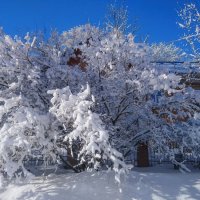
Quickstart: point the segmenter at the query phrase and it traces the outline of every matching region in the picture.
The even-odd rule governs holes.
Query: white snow
[[[37,177],[29,183],[11,184],[0,191],[0,200],[200,200],[200,180],[199,171],[183,174],[173,169],[171,164],[168,169],[158,168],[148,168],[138,169],[136,168],[129,174],[127,179],[122,181],[120,188],[115,181],[113,172],[85,172],[77,174],[70,172],[66,172],[65,174],[49,175],[47,178]]]

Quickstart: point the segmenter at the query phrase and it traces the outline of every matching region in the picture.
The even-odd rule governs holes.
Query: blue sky
[[[51,28],[57,28],[58,31],[66,30],[75,26],[89,22],[95,25],[103,24],[105,17],[106,9],[108,4],[114,1],[106,0],[0,0],[0,26],[2,26],[7,34],[14,35],[24,35],[25,33],[40,30],[44,30],[48,32]],[[163,41],[167,42],[178,39],[182,33],[176,23],[178,19],[177,16],[177,10],[180,9],[180,3],[177,2],[178,0],[126,0],[126,5],[128,6],[129,14],[129,23],[133,22],[136,16],[138,20],[138,25],[140,26],[140,30],[138,33],[138,38],[145,38],[146,35],[149,35],[149,42],[158,42]],[[184,0],[179,0],[182,4]]]

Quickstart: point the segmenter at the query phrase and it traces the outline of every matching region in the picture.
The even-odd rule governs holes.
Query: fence
[[[156,152],[156,151],[149,148],[149,153],[148,151],[149,157],[149,165],[151,166],[155,166],[159,164],[171,164],[170,158],[169,155],[164,154]],[[183,160],[185,164],[192,164],[192,165],[200,167],[200,155],[198,156],[197,156],[192,153],[184,152],[186,153],[181,154]],[[130,164],[134,164],[132,165],[137,166],[137,151],[135,150],[130,153],[129,156],[126,157],[125,161]]]
[[[51,158],[47,159],[44,159],[42,156],[38,158],[31,158],[33,157],[25,158],[23,161],[23,163],[25,167],[34,166],[41,166],[54,165],[63,164],[61,160],[60,159],[56,160],[50,159]],[[67,161],[67,156],[62,156],[64,160],[65,158]]]
[[[150,148],[149,148],[148,152],[149,158],[149,165],[151,166],[155,166],[159,164],[164,164],[164,163],[168,164],[172,164],[171,163],[169,156],[170,155],[163,154],[156,151]],[[27,158],[23,160],[23,163],[25,167],[36,166],[54,165],[58,165],[59,162],[62,165],[66,165],[60,160],[53,160],[51,159],[47,160],[42,157],[42,156],[39,158]],[[186,152],[182,154],[182,160],[184,160],[186,164],[192,164],[195,166],[199,166],[200,168],[200,155],[198,156],[197,156],[192,153]],[[135,166],[137,166],[137,150],[135,149],[125,158],[125,162],[131,164],[132,164]],[[67,156],[63,156],[61,157],[65,160],[67,160]]]

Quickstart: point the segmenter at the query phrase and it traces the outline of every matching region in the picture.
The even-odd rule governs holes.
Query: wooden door
[[[137,166],[140,167],[148,167],[149,165],[149,159],[148,148],[148,144],[143,142],[142,142],[138,144],[137,151]]]

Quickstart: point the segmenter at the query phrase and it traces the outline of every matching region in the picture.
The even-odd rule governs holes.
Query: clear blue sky
[[[114,1],[106,0],[0,0],[0,26],[2,26],[7,34],[14,35],[23,35],[27,32],[30,32],[38,30],[46,30],[48,31],[52,28],[56,28],[60,31],[66,30],[75,26],[89,22],[95,25],[102,24],[105,18],[106,9],[108,4]],[[179,28],[176,23],[177,21],[177,11],[185,0],[125,0],[128,7],[130,23],[137,17],[140,28],[138,35],[143,38],[147,35],[151,35],[149,41],[152,42],[169,41],[178,39],[181,33]],[[181,4],[176,1],[182,2]]]

